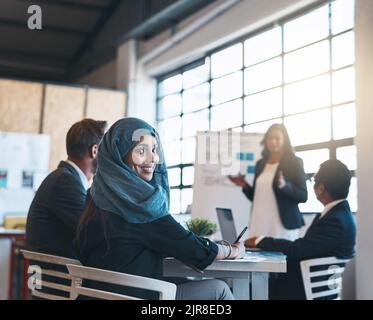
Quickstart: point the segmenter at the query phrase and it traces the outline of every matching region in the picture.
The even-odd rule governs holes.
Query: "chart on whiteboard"
[[[262,134],[247,133],[226,131],[216,132],[209,131],[205,132],[198,132],[197,137],[195,164],[195,171],[193,191],[192,218],[199,217],[207,218],[217,223],[216,208],[219,207],[232,209],[235,225],[238,232],[248,225],[250,216],[251,204],[242,192],[241,188],[236,186],[228,179],[228,175],[244,174],[248,183],[252,184],[255,172],[255,163],[260,159],[262,147],[260,144],[263,138]],[[220,238],[219,231],[214,237]]]

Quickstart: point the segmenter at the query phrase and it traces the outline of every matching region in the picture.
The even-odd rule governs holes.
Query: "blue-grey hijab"
[[[116,122],[108,131],[104,136],[98,151],[98,165],[97,172],[93,180],[91,191],[92,199],[98,208],[117,214],[130,223],[145,223],[154,221],[168,214],[169,212],[169,188],[167,172],[163,151],[157,131],[145,121],[135,118],[125,118]],[[159,147],[158,152],[160,158],[159,162],[156,166],[153,177],[151,181],[147,181],[143,179],[126,163],[125,159],[127,155],[136,145],[144,134],[152,134],[156,139]]]

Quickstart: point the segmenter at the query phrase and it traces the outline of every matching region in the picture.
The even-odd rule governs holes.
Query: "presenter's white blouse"
[[[275,195],[273,189],[273,180],[279,163],[271,164],[267,163],[262,173],[257,177],[252,207],[249,229],[249,236],[266,236],[291,240],[296,240],[299,236],[298,229],[289,230],[284,227],[281,221],[280,215]]]

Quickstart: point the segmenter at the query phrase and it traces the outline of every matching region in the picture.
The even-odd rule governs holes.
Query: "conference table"
[[[270,273],[286,273],[286,256],[280,253],[275,252],[255,251],[247,251],[243,259],[233,260],[229,259],[225,260],[216,260],[201,273],[194,269],[186,265],[174,258],[165,258],[163,263],[164,271],[164,276],[169,277],[181,277],[185,278],[190,277],[194,279],[213,278],[221,278],[226,279],[231,286],[236,299],[241,300],[268,300],[268,282]]]

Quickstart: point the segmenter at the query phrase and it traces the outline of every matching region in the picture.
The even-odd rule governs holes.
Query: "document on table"
[[[258,262],[266,260],[266,258],[265,257],[261,257],[255,256],[246,255],[241,259],[225,259],[224,261],[238,262],[247,261],[254,262]]]

